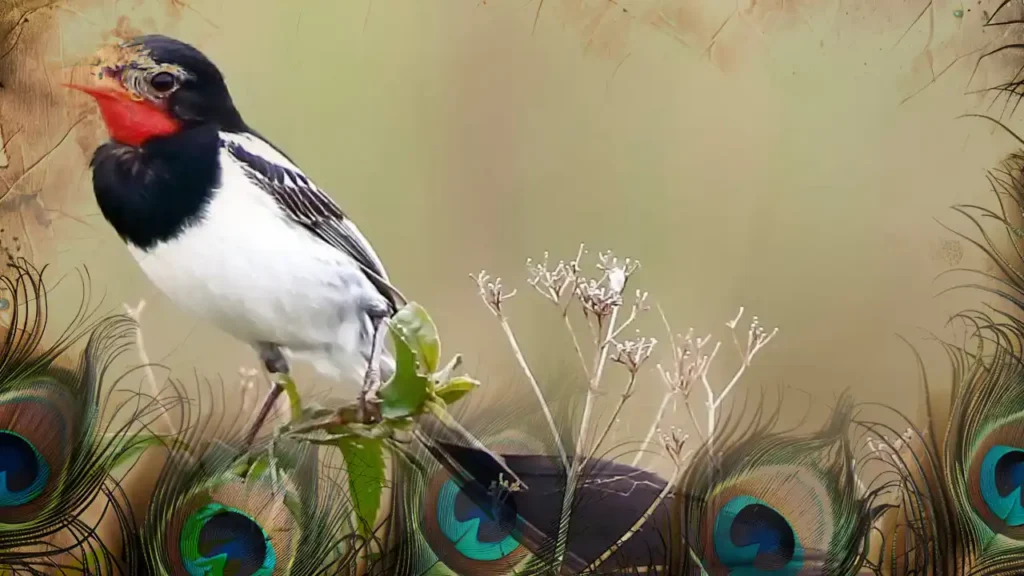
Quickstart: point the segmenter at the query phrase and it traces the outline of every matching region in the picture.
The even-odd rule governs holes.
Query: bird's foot
[[[259,431],[267,419],[276,401],[282,392],[286,390],[285,386],[277,382],[273,382],[271,389],[268,393],[262,405],[245,438],[245,446],[247,449],[252,446]],[[291,385],[294,390],[293,381]]]
[[[381,402],[377,395],[379,384],[375,387],[364,387],[358,398],[357,405],[357,417],[359,422],[363,424],[373,424],[381,421],[382,417],[380,407]]]
[[[379,349],[375,346],[363,380],[362,387],[358,398],[359,418],[362,423],[367,424],[375,423],[381,421],[378,392],[382,384],[379,363]]]

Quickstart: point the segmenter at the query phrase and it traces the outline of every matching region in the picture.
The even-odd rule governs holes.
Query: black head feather
[[[212,124],[225,131],[244,131],[246,127],[234,104],[222,74],[215,64],[196,48],[184,42],[162,35],[146,35],[130,39],[124,46],[141,48],[157,65],[173,65],[184,69],[187,73],[176,90],[168,96],[168,109],[174,117],[188,126]]]

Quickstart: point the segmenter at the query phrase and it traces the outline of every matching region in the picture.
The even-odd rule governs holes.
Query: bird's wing
[[[260,138],[245,134],[223,134],[222,139],[229,154],[242,165],[249,179],[272,197],[287,217],[325,242],[349,255],[357,262],[366,276],[389,302],[393,309],[397,309],[398,302],[405,302],[404,296],[391,284],[381,261],[365,237],[334,201],[285,156]]]

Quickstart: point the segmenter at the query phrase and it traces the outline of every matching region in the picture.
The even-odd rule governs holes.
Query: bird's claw
[[[380,406],[381,402],[377,394],[381,386],[380,370],[372,361],[364,376],[363,386],[358,399],[359,419],[361,423],[368,424],[372,424],[381,421]]]
[[[360,395],[357,406],[358,421],[363,424],[372,424],[380,422],[382,418],[380,407],[381,402],[377,395],[375,390],[368,391],[364,390]]]

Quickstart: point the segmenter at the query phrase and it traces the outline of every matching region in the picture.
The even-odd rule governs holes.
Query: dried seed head
[[[683,450],[688,440],[688,435],[683,433],[679,428],[672,426],[667,433],[659,431],[661,441],[665,449],[669,456],[677,466],[681,465],[684,459]]]
[[[611,360],[624,366],[631,374],[635,376],[644,363],[649,359],[656,344],[657,340],[653,338],[642,337],[634,340],[627,340],[623,342],[613,342],[615,348],[615,352]]]
[[[590,279],[585,281],[581,280],[577,283],[575,291],[578,299],[586,312],[601,318],[607,317],[618,307],[622,306],[622,299],[621,292],[616,291],[604,285],[602,281]]]
[[[714,356],[714,351],[708,353],[704,349],[711,339],[710,335],[700,338],[695,337],[692,327],[685,335],[677,335],[672,338],[673,346],[673,363],[671,369],[665,369],[659,364],[659,369],[663,381],[671,391],[680,393],[686,398],[689,394],[693,383],[706,377]]]
[[[511,298],[516,294],[516,289],[505,294],[500,277],[491,281],[489,276],[482,270],[478,275],[469,275],[477,284],[480,297],[495,315],[501,315],[503,302]]]
[[[778,328],[774,328],[769,332],[761,325],[758,316],[753,316],[748,332],[748,336],[745,350],[740,350],[744,358],[744,363],[749,363],[757,352],[771,341],[771,340],[778,332]],[[734,319],[726,324],[734,333],[734,337],[737,347],[739,347],[739,342],[735,336],[735,330],[744,312],[744,308],[740,307],[738,314]]]
[[[538,263],[529,258],[526,263],[528,274],[527,282],[546,298],[556,304],[560,303],[567,290],[576,283],[579,255],[576,260],[567,262],[561,261],[552,269],[549,264],[549,253],[545,252],[542,260]]]
[[[639,261],[634,260],[627,258],[621,261],[610,251],[606,251],[598,254],[599,262],[596,267],[602,271],[608,279],[609,287],[621,294],[629,278],[640,266]]]

